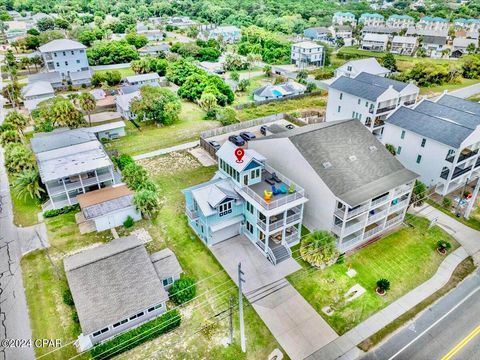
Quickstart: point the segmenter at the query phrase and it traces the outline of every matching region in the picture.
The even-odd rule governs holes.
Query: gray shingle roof
[[[82,49],[86,49],[86,46],[76,41],[68,39],[57,39],[49,42],[39,47],[39,51],[43,52],[64,51],[69,50]]]
[[[144,246],[135,236],[131,236],[113,240],[107,244],[96,247],[65,258],[64,263],[66,275],[75,304],[83,334],[89,334],[130,316],[144,309],[167,300],[167,295]]]
[[[469,113],[473,114],[480,115],[480,103],[475,102],[456,97],[448,94],[443,94],[436,102],[439,104],[443,105],[463,111]]]
[[[390,115],[385,122],[395,125],[423,136],[453,147],[458,148],[462,142],[464,140],[471,134],[472,130],[471,128],[461,125],[452,121],[429,115],[419,111],[402,106]]]
[[[304,126],[265,138],[288,138],[318,175],[335,195],[353,207],[418,177],[415,173],[407,169],[393,156],[383,146],[365,127],[359,120],[342,120]],[[323,164],[328,162],[332,165],[326,169]]]
[[[47,81],[51,83],[62,83],[62,78],[60,73],[56,71],[52,71],[54,72],[32,74],[28,76],[28,81],[29,83],[33,83],[37,81]]]
[[[43,81],[36,81],[36,82],[26,85],[21,91],[23,97],[26,98],[34,96],[37,96],[49,94],[54,94],[54,90],[50,83],[51,82]]]
[[[167,248],[150,255],[151,260],[157,273],[158,277],[162,280],[174,275],[182,273],[183,271],[181,266],[172,250]]]
[[[60,128],[48,133],[35,133],[30,142],[32,150],[35,154],[56,149],[79,144],[91,141],[96,140],[96,136],[91,132],[86,129],[76,129]]]
[[[480,116],[475,114],[467,113],[461,110],[433,102],[428,100],[424,100],[419,103],[415,106],[415,110],[431,116],[434,116],[439,118],[446,119],[473,130],[480,124]]]
[[[363,72],[352,78],[342,76],[335,80],[330,86],[331,88],[350,94],[372,101],[376,101],[378,97],[388,89],[390,85],[397,91],[403,90],[408,84],[364,72]]]
[[[133,205],[133,200],[134,194],[129,194],[131,195],[127,195],[114,199],[108,200],[104,202],[90,206],[82,210],[84,215],[87,220],[102,216],[113,212],[122,209],[127,208]]]
[[[73,81],[79,80],[90,79],[92,78],[92,74],[90,70],[83,70],[85,71],[70,72],[69,77],[70,75],[70,80]]]

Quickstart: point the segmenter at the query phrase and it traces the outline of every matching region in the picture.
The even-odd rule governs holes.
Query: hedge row
[[[151,340],[179,326],[181,321],[180,315],[177,309],[174,309],[157,318],[129,331],[115,337],[109,341],[100,344],[94,347],[90,352],[93,358],[101,360],[105,359],[109,359],[119,354],[127,351],[141,344]]]
[[[77,203],[76,205],[72,205],[68,206],[58,209],[47,210],[43,213],[43,217],[46,218],[54,217],[59,215],[69,213],[75,211],[79,211],[80,209],[79,205]]]

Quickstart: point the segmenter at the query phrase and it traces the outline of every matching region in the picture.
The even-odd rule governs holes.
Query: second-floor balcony
[[[62,193],[68,192],[74,190],[81,189],[93,185],[97,185],[106,181],[113,180],[112,174],[109,172],[102,172],[92,176],[85,177],[79,176],[77,181],[65,181],[65,184],[61,183],[57,185],[53,185],[47,184],[49,194],[53,196]]]
[[[301,216],[301,209],[297,207],[287,210],[287,215],[285,219],[284,214],[280,214],[275,216],[270,216],[270,221],[268,225],[268,231],[273,231],[279,229],[285,225],[289,225],[296,222],[300,220]],[[258,219],[257,223],[263,231],[267,231],[267,225],[265,221]]]
[[[368,210],[369,206],[368,204],[364,204],[348,210],[346,215],[346,219],[349,219],[362,213],[363,213]],[[339,218],[343,219],[345,215],[345,210],[343,209],[336,209],[335,212],[335,216],[336,214]]]
[[[405,208],[408,204],[408,199],[406,199],[390,206],[389,212],[391,213],[399,210]]]
[[[186,212],[188,216],[191,220],[195,220],[199,218],[199,215],[197,210],[196,210],[192,207],[187,207],[186,210]]]
[[[465,168],[455,167],[451,180],[455,179],[464,174],[469,172],[472,169],[473,165],[471,165]],[[445,169],[447,170],[443,170],[440,175],[441,178],[447,180],[450,172],[450,169]]]
[[[407,100],[403,102],[404,107],[405,106],[409,106],[412,105],[416,103],[416,100],[414,99],[410,100]]]
[[[394,104],[392,105],[386,105],[377,109],[376,114],[379,114],[387,112],[395,109],[396,107],[396,105]]]
[[[464,150],[459,156],[457,162],[458,163],[473,157],[474,156],[478,154],[479,149],[477,149],[472,151],[470,150],[466,151]],[[445,160],[449,162],[453,163],[455,157],[455,153],[454,155],[448,156]]]
[[[291,203],[297,200],[306,199],[305,190],[283,175],[268,165],[267,164],[262,172],[262,178],[259,183],[242,187],[240,190],[250,197],[264,209],[267,210],[272,210]]]

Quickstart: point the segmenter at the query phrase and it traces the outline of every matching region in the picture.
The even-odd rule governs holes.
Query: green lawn
[[[219,122],[203,120],[205,113],[196,104],[182,100],[182,109],[179,121],[172,125],[164,127],[160,127],[155,124],[140,124],[141,131],[136,128],[132,123],[127,122],[127,135],[112,142],[110,146],[118,150],[122,153],[127,153],[131,155],[135,155],[173,146],[190,141],[197,140],[200,132],[209,129],[220,126]]]
[[[41,209],[40,202],[37,200],[29,197],[25,199],[17,197],[17,193],[13,187],[10,187],[13,208],[14,220],[15,225],[23,227],[30,226],[38,223],[37,214],[42,211]],[[10,176],[10,184],[13,182]]]
[[[264,75],[260,75],[262,76],[258,76],[250,78],[250,84],[246,90],[246,91],[242,92],[238,92],[235,94],[235,98],[234,105],[242,104],[253,101],[253,91],[262,86],[266,84],[266,79]]]
[[[296,273],[289,276],[289,280],[300,293],[339,334],[343,334],[376,312],[427,280],[434,275],[439,265],[445,258],[437,253],[435,249],[437,240],[442,239],[449,240],[452,245],[452,250],[458,246],[457,242],[443,230],[436,226],[428,230],[429,220],[422,218],[409,216],[408,222],[413,226],[403,228],[345,258],[344,263],[334,265],[324,270],[314,270],[306,263],[302,262],[303,269]],[[344,302],[344,295],[351,287],[357,283],[366,289],[366,293],[351,302]],[[391,282],[391,288],[385,297],[378,296],[375,292],[376,281],[383,277]],[[332,306],[335,310],[332,316],[327,316],[321,309],[326,306]],[[358,272],[354,278],[349,278],[346,274],[349,265]]]
[[[480,79],[467,79],[461,78],[459,82],[455,84],[446,84],[428,87],[421,87],[420,90],[420,94],[432,95],[439,94],[446,90],[450,91],[455,90],[471,85],[475,84],[480,82]]]
[[[63,257],[74,251],[93,244],[105,242],[112,239],[111,233],[107,232],[84,235],[80,235],[73,213],[69,213],[52,218],[45,219],[48,235],[48,240],[50,244],[49,253],[54,265],[49,260],[44,250],[32,252],[22,258],[21,262],[23,278],[31,325],[33,338],[38,339],[44,338],[61,339],[63,344],[69,343],[77,338],[81,331],[79,325],[72,319],[73,309],[63,303],[62,296],[64,289],[68,287],[63,268]],[[47,359],[63,359],[73,357],[76,353],[74,346],[70,345],[44,358]],[[52,348],[36,348],[36,355],[39,356],[53,350]]]
[[[322,95],[318,95],[314,96],[310,96],[298,99],[294,99],[285,101],[274,102],[267,104],[242,109],[237,111],[238,117],[241,121],[243,121],[266,116],[278,113],[290,113],[313,108],[317,109],[320,108],[325,108],[326,104],[326,97]]]
[[[120,72],[122,77],[123,78],[127,76],[135,75],[135,72],[129,67],[125,68],[123,68],[108,70],[97,70],[94,72],[99,73],[104,73],[108,71],[112,71],[115,70]]]

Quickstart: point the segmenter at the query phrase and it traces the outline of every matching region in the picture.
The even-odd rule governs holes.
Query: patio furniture
[[[285,184],[282,184],[280,187],[280,193],[285,194],[286,194],[288,190]]]
[[[281,183],[280,177],[279,179],[275,172],[274,171],[271,175],[271,180],[272,178],[275,182],[280,183]]]
[[[288,190],[288,193],[292,194],[293,193],[296,191],[295,186],[294,184],[291,184]]]
[[[268,202],[271,200],[273,193],[266,190],[264,190],[264,199],[267,203]]]
[[[277,195],[280,194],[280,190],[278,189],[273,185],[272,184],[271,188],[273,195]]]
[[[269,178],[265,178],[265,180],[268,184],[273,185],[275,184],[275,181],[273,179]]]

